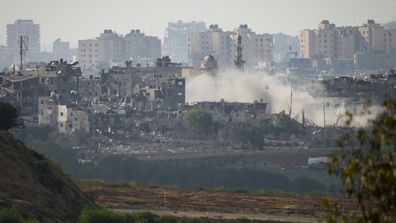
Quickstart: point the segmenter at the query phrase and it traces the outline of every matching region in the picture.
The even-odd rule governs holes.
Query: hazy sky
[[[168,21],[198,21],[202,20],[209,24],[216,23],[224,29],[229,30],[242,24],[248,24],[255,31],[260,33],[265,32],[274,33],[283,32],[289,34],[297,35],[299,30],[306,28],[314,28],[321,20],[326,19],[339,25],[360,25],[370,17],[380,23],[396,20],[396,0],[62,0],[0,0],[0,44],[6,44],[6,24],[12,23],[17,19],[33,19],[35,23],[40,24],[41,32],[41,43],[45,45],[47,50],[51,50],[53,41],[58,37],[71,42],[72,46],[76,46],[78,39],[83,39],[96,37],[105,29],[112,29],[121,34],[126,34],[132,29],[140,29],[147,34],[158,36],[162,39]]]

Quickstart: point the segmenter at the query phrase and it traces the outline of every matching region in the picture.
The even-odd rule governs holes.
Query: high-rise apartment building
[[[103,69],[107,69],[114,65],[123,64],[128,60],[132,60],[134,64],[141,63],[148,63],[152,64],[156,59],[161,57],[161,41],[157,37],[147,36],[139,30],[133,30],[126,35],[120,35],[110,30],[106,30],[95,39],[83,40],[79,40],[79,55],[80,65],[83,71],[88,72],[93,72],[93,74]]]
[[[234,57],[236,53],[236,41],[239,34],[242,38],[242,44],[243,52],[242,50],[243,60],[246,60],[245,66],[256,66],[260,63],[263,62],[267,63],[271,63],[273,59],[273,35],[265,33],[263,34],[257,34],[254,32],[246,25],[241,25],[237,28],[235,28],[232,34],[233,52]]]
[[[203,59],[208,55],[212,55],[217,61],[220,66],[227,66],[231,65],[233,60],[232,55],[232,45],[231,32],[225,32],[217,25],[210,25],[206,31],[200,32],[194,32],[189,35],[188,42],[188,61],[190,66],[199,67]]]
[[[99,56],[99,41],[96,39],[89,39],[85,40],[79,40],[79,61],[81,69],[86,72],[90,72],[92,74],[98,71],[100,67]]]
[[[17,20],[12,24],[7,24],[7,46],[12,50],[14,55],[14,60],[13,58],[14,63],[19,63],[20,36],[23,36],[27,44],[26,61],[34,61],[34,59],[40,52],[40,29],[39,24],[34,24],[32,20]]]
[[[247,66],[257,66],[261,62],[271,63],[273,58],[273,37],[269,34],[257,34],[250,29],[247,25],[242,25],[232,31],[224,31],[216,25],[210,25],[206,31],[202,32],[195,32],[190,35],[188,41],[189,65],[196,67],[200,64],[204,57],[210,54],[216,59],[220,67],[233,67],[236,53],[236,43],[238,35],[241,35],[242,39],[242,54]]]
[[[390,54],[396,47],[396,29],[386,29],[381,25],[372,20],[368,20],[367,24],[357,27],[336,27],[335,24],[331,24],[326,19],[319,24],[317,29],[312,30],[308,29],[300,32],[300,54],[305,58],[329,58],[335,60],[339,60],[348,59],[352,60],[357,52],[374,53],[381,53]]]

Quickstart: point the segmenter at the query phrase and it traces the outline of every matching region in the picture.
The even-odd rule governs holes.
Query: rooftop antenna
[[[28,37],[26,36],[22,36],[22,34],[19,38],[19,46],[20,50],[19,48],[20,60],[20,73],[24,72],[23,71],[23,57],[28,49]]]

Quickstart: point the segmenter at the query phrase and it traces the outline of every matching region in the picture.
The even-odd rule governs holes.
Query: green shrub
[[[20,216],[16,213],[12,211],[8,210],[0,210],[0,223],[22,223],[24,222],[21,216]]]

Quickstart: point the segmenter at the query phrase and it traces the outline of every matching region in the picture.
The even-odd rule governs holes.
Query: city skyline
[[[77,47],[79,39],[93,38],[105,29],[112,29],[120,34],[127,34],[132,29],[141,29],[146,35],[157,36],[162,40],[168,22],[174,22],[178,20],[189,21],[203,21],[207,24],[217,24],[225,30],[231,30],[241,24],[246,24],[259,33],[285,33],[291,35],[298,35],[300,29],[315,28],[325,18],[338,26],[353,25],[359,25],[365,23],[367,19],[373,19],[380,24],[394,20],[396,15],[393,10],[396,6],[396,0],[383,0],[380,5],[376,1],[366,0],[362,1],[354,0],[346,2],[337,1],[316,1],[312,0],[294,1],[286,0],[278,1],[266,0],[268,1],[251,0],[246,2],[218,0],[214,2],[206,0],[198,1],[188,1],[174,0],[166,2],[157,2],[153,0],[141,1],[128,1],[120,0],[115,3],[105,2],[98,3],[90,0],[82,1],[71,0],[66,4],[56,4],[48,0],[35,1],[19,0],[5,0],[0,3],[1,8],[12,8],[19,9],[5,11],[0,22],[0,45],[4,45],[6,41],[6,25],[12,23],[18,19],[31,19],[36,23],[40,25],[42,50],[52,51],[52,42],[58,38],[71,43],[71,47]],[[55,9],[47,10],[52,5]],[[338,7],[341,3],[342,8]]]

